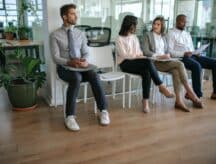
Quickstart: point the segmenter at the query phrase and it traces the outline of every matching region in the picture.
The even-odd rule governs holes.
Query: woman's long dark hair
[[[130,15],[126,15],[123,20],[120,31],[119,30],[119,35],[123,36],[127,36],[128,32],[133,28],[136,28],[137,22],[138,24],[137,17]]]
[[[161,23],[161,34],[164,35],[165,33],[166,26],[165,25],[165,20],[163,16],[157,16],[153,21],[152,26],[156,21],[160,21]],[[150,31],[153,31],[153,27],[152,30]]]

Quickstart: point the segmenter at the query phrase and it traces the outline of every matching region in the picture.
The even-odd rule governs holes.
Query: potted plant
[[[8,26],[7,25],[4,29],[4,32],[6,40],[13,40],[14,39],[14,35],[17,31],[17,27],[12,25]]]
[[[9,99],[15,111],[16,110],[27,110],[34,109],[36,106],[36,94],[38,89],[44,84],[46,75],[44,71],[40,71],[40,66],[42,63],[40,59],[37,59],[32,57],[26,56],[20,49],[16,49],[12,54],[7,55],[10,59],[14,59],[19,62],[13,63],[6,62],[6,64],[5,65],[1,65],[0,72],[0,87],[5,87],[8,93]],[[2,53],[2,48],[1,51]]]
[[[31,31],[30,27],[28,27],[25,17],[27,13],[30,13],[33,17],[34,15],[36,20],[40,19],[38,17],[36,8],[32,1],[21,0],[21,5],[19,10],[18,11],[18,35],[20,40],[28,40],[30,35],[30,31]]]
[[[25,26],[20,26],[18,29],[18,35],[20,40],[28,40],[29,38],[30,31],[31,31],[29,27]]]

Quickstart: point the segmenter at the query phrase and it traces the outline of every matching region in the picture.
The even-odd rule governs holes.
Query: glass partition
[[[172,28],[175,24],[175,18],[179,13],[187,15],[188,19],[188,30],[194,30],[201,29],[201,32],[205,32],[212,29],[212,24],[211,22],[213,13],[213,5],[215,0],[87,0],[72,0],[73,3],[77,4],[79,13],[79,18],[78,25],[84,25],[104,27],[109,27],[112,31],[111,40],[114,40],[118,34],[122,20],[125,15],[129,14],[137,16],[138,18],[137,35],[143,35],[143,32],[148,31],[151,29],[152,20],[158,15],[162,15],[167,21],[167,27]]]
[[[114,40],[118,34],[122,20],[124,16],[130,14],[138,17],[137,35],[143,35],[143,31],[148,31],[151,29],[151,25],[152,21],[155,17],[159,15],[163,15],[168,21],[169,19],[168,24],[169,28],[173,26],[174,8],[174,4],[175,0],[87,0],[89,1],[81,0],[74,0],[73,3],[77,4],[79,12],[79,18],[78,25],[87,25],[92,26],[109,27],[112,31],[111,40]]]

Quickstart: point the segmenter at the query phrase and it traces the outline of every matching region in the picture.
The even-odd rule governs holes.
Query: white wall
[[[52,57],[50,53],[49,38],[49,34],[50,36],[51,32],[60,27],[61,27],[62,23],[62,20],[60,16],[60,11],[59,11],[61,6],[68,3],[72,3],[72,1],[70,0],[60,0],[56,1],[50,0],[45,0],[47,1],[43,1],[44,13],[44,23],[43,21],[44,29],[44,50],[45,60],[47,68],[47,83],[45,87],[47,89],[43,90],[43,95],[50,106],[54,105],[54,100],[55,96],[54,95],[54,91],[56,79],[56,67],[52,60]],[[61,86],[59,82],[57,82],[57,104],[62,104]]]
[[[0,90],[0,110],[5,110],[9,109],[7,110],[11,109],[11,105],[8,97],[7,90],[6,92],[5,88],[1,87]]]

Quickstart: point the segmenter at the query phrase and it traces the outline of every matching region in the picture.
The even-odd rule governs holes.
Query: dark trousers
[[[211,69],[212,70],[213,82],[213,92],[216,93],[216,59],[208,57],[200,56],[193,55],[192,57],[183,57],[182,61],[187,69],[191,71],[192,73],[192,83],[193,89],[196,94],[198,97],[202,97],[203,94],[202,93],[201,87],[202,79],[201,75],[202,69],[203,68],[207,69]]]
[[[120,65],[121,70],[124,72],[140,75],[142,77],[142,81],[143,97],[144,99],[148,99],[149,98],[151,83],[151,77],[153,81],[156,85],[158,85],[162,84],[162,81],[161,81],[156,68],[154,64],[151,60],[147,59],[135,59],[133,60],[124,60]]]
[[[79,90],[81,81],[82,82],[86,82],[88,81],[90,83],[94,96],[96,100],[97,106],[100,111],[104,109],[107,109],[107,101],[105,97],[105,94],[100,82],[99,77],[96,72],[92,71],[80,72],[75,71],[71,71],[66,69],[61,66],[57,66],[57,71],[58,75],[61,79],[65,81],[69,84],[67,92],[66,107],[66,116],[73,115],[77,114],[76,113],[76,100]]]

